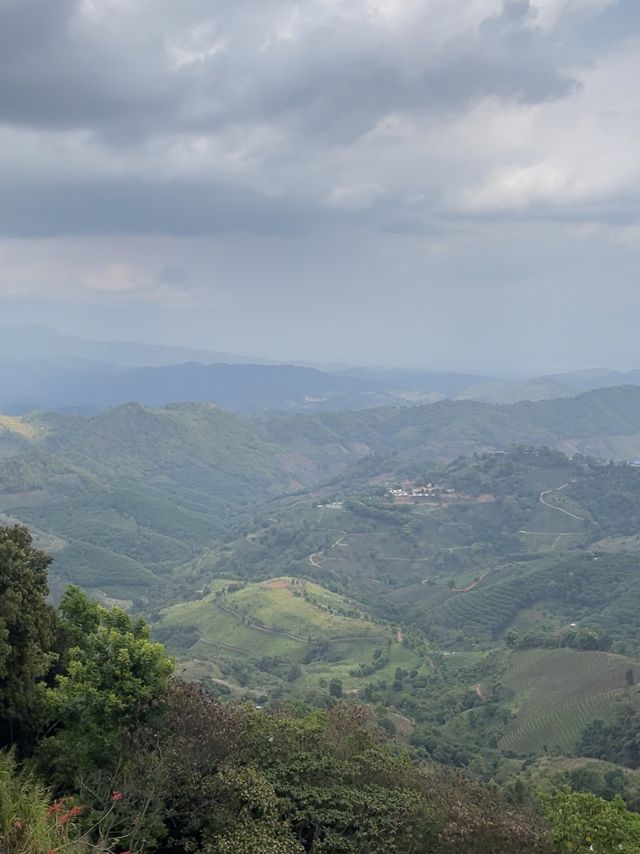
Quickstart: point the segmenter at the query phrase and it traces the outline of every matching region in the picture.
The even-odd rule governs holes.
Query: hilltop
[[[254,695],[276,696],[285,684],[289,692],[304,694],[328,685],[331,680],[340,680],[340,691],[357,693],[363,681],[357,674],[375,662],[380,676],[391,676],[398,666],[421,666],[419,658],[401,645],[397,627],[373,619],[361,604],[331,591],[316,583],[298,578],[280,577],[249,584],[220,578],[207,586],[212,592],[195,601],[174,605],[164,611],[156,626],[156,634],[185,664],[184,673],[242,692],[242,686],[249,686]]]

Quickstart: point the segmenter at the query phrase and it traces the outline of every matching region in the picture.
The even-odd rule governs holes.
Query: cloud
[[[586,345],[593,345],[595,327],[586,314],[590,298],[602,317],[601,282],[616,272],[607,294],[632,304],[640,223],[640,162],[637,156],[640,60],[637,3],[625,0],[173,0],[0,0],[0,230],[5,251],[0,256],[0,290],[5,314],[8,301],[30,296],[27,312],[46,322],[58,299],[63,324],[74,314],[106,336],[101,324],[115,323],[131,337],[155,318],[164,338],[183,320],[187,344],[200,328],[200,342],[229,350],[263,351],[284,358],[311,350],[328,358],[343,340],[342,358],[351,358],[358,342],[397,360],[424,347],[470,354],[473,348],[536,346],[526,324],[550,314],[540,301],[560,300],[557,334],[576,303],[582,306]],[[278,335],[277,352],[268,346],[268,334]],[[619,335],[620,354],[633,338]],[[213,328],[221,342],[206,340]]]
[[[385,194],[385,189],[377,184],[355,184],[339,186],[332,189],[328,197],[327,202],[329,206],[341,209],[354,211],[363,210],[369,207],[378,199]]]
[[[430,0],[426,3],[354,0],[348,5],[320,0],[308,0],[304,5],[290,0],[203,3],[199,0],[184,0],[178,5],[168,0],[99,0],[62,0],[54,5],[43,0],[7,0],[0,8],[0,89],[3,121],[19,126],[88,129],[110,141],[125,143],[159,134],[210,132],[229,124],[278,120],[300,130],[312,128],[343,136],[360,132],[379,116],[401,105],[418,109],[445,102],[450,106],[484,94],[498,94],[532,100],[562,95],[570,83],[561,67],[561,56],[536,23],[536,7],[525,0],[480,0]]]
[[[190,284],[190,277],[187,269],[181,265],[172,265],[170,264],[163,267],[159,274],[158,279],[161,283],[179,287],[188,287]]]
[[[83,284],[89,291],[118,295],[125,295],[138,294],[149,290],[152,284],[143,272],[136,270],[126,263],[111,263],[102,271],[90,274],[84,279]]]
[[[536,24],[546,28],[554,27],[568,19],[570,23],[574,23],[581,18],[594,16],[615,5],[616,0],[539,0],[535,4]]]
[[[440,139],[473,122],[479,105],[490,101],[498,111],[528,110],[573,99],[583,79],[561,40],[563,21],[573,14],[592,15],[606,5],[604,1],[556,0],[353,0],[348,5],[330,0],[242,0],[228,1],[172,0],[6,0],[0,7],[0,155],[5,166],[1,179],[0,231],[8,234],[105,233],[217,233],[231,229],[298,229],[307,219],[325,221],[329,206],[337,217],[357,211],[383,215],[420,197],[436,198],[449,178],[467,177],[470,194],[486,169],[474,150],[477,140],[465,139],[464,167],[439,156]],[[394,179],[389,160],[399,166],[400,180]]]
[[[477,114],[477,120],[484,128],[492,153],[484,168],[478,168],[476,176],[450,193],[451,204],[469,212],[521,211],[529,209],[537,217],[546,210],[551,217],[583,218],[586,210],[607,220],[637,217],[640,205],[640,162],[636,156],[637,122],[640,94],[623,82],[640,76],[640,38],[628,40],[577,73],[580,85],[570,98],[551,103],[547,102],[525,109],[519,104],[506,108],[488,104]]]
[[[296,234],[311,221],[317,221],[322,214],[292,197],[286,199],[234,185],[223,179],[177,179],[155,182],[133,176],[129,179],[70,179],[64,182],[32,183],[10,180],[5,181],[0,209],[0,231],[13,236],[32,237],[78,234],[91,235],[153,234],[186,235],[239,232],[283,233]]]

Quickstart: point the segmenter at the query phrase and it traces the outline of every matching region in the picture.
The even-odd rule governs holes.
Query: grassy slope
[[[389,663],[376,674],[376,678],[390,678],[397,666],[417,666],[416,656],[397,642],[397,632],[390,627],[365,619],[363,613],[351,602],[311,582],[300,583],[290,578],[276,578],[264,582],[249,584],[239,590],[216,596],[216,592],[230,583],[218,578],[214,583],[214,592],[197,601],[174,605],[164,611],[156,627],[171,649],[171,629],[197,628],[191,648],[180,652],[181,661],[209,662],[214,666],[222,660],[251,661],[255,663],[266,657],[279,657],[301,666],[298,685],[305,688],[317,686],[322,679],[341,678],[346,690],[358,690],[363,684],[361,678],[349,675],[351,670],[372,661],[374,651],[389,641]],[[322,658],[308,662],[306,656],[310,648],[323,640],[327,646]],[[328,612],[329,607],[343,613]]]
[[[310,642],[325,638],[331,643],[356,639],[375,643],[390,633],[388,629],[358,617],[354,618],[328,612],[321,606],[330,605],[347,611],[353,608],[347,601],[313,583],[303,582],[309,598],[299,595],[295,580],[282,578],[251,584],[217,599],[214,592],[197,601],[187,602],[172,606],[164,612],[160,627],[189,624],[196,626],[205,640],[210,643],[231,644],[242,649],[252,656],[278,654],[280,649],[304,651]],[[216,588],[220,586],[222,580],[217,580]]]

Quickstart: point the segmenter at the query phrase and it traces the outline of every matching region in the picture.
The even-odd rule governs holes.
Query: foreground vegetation
[[[144,622],[92,602],[76,588],[68,588],[58,610],[46,604],[48,557],[34,548],[25,528],[0,528],[0,656],[0,844],[7,854],[95,850],[113,852],[202,852],[206,854],[270,854],[400,852],[558,852],[566,850],[637,850],[639,818],[622,804],[566,791],[514,798],[430,763],[414,764],[386,740],[362,704],[333,701],[316,710],[281,705],[266,713],[249,704],[226,703],[172,677],[173,665]]]

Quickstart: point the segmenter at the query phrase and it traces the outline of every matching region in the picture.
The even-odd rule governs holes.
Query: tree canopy
[[[31,537],[26,528],[18,526],[0,528],[0,745],[19,739],[19,730],[31,729],[34,722],[39,682],[47,673],[55,660],[54,643],[57,619],[55,610],[45,601],[48,591],[47,568],[52,559],[43,552],[33,547]]]

